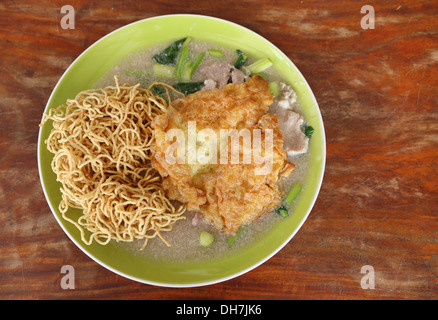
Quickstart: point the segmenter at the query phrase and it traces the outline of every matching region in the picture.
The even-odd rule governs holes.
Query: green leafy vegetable
[[[167,93],[165,88],[160,85],[155,85],[151,88],[151,93],[152,91],[153,95],[158,96],[162,98],[168,102],[168,98]]]
[[[304,128],[304,134],[310,139],[314,132],[314,128],[308,125],[305,125]]]
[[[191,59],[187,58],[189,51],[187,48],[183,48],[179,59],[178,64],[176,71],[176,75],[178,79],[182,82],[189,82],[191,79],[194,73],[203,59],[205,55],[205,52],[202,52],[193,63],[192,63]]]
[[[184,63],[184,64],[178,78],[181,82],[190,82],[192,75],[191,69],[192,65],[192,62],[189,60]]]
[[[168,47],[163,50],[157,54],[153,56],[153,60],[162,65],[171,65],[175,66],[178,53],[180,49],[185,43],[187,39],[188,38],[185,38],[178,40],[173,43]]]
[[[177,90],[187,95],[198,91],[201,90],[204,85],[204,82],[182,82],[175,84],[173,87]]]
[[[276,210],[275,210],[277,214],[278,214],[283,218],[285,218],[289,216],[288,210],[283,206],[278,207]]]
[[[272,66],[272,62],[267,58],[262,58],[247,66],[247,67],[251,72],[252,74],[259,73],[265,70],[271,66]]]
[[[202,61],[205,55],[205,52],[202,52],[197,58],[194,63],[190,66],[189,80],[191,79],[193,74],[196,70]]]
[[[179,79],[181,75],[182,70],[184,63],[185,60],[189,52],[188,48],[186,47],[184,47],[181,52],[180,58],[179,58],[177,67],[176,72],[176,77]]]
[[[192,40],[192,39],[191,37],[187,37],[186,39],[185,37],[185,40],[182,44],[181,48],[179,49],[181,49],[187,46]]]
[[[183,82],[189,82],[192,78],[193,74],[196,70],[203,59],[205,55],[205,52],[202,52],[193,63],[190,59],[184,63],[184,65],[181,72],[179,76],[179,79]]]
[[[289,191],[285,198],[284,202],[285,206],[283,204],[274,211],[281,216],[283,218],[287,218],[289,215],[288,209],[286,207],[290,206],[292,203],[296,198],[301,191],[301,185],[299,184],[295,184]]]
[[[301,191],[301,185],[299,184],[295,184],[290,190],[287,195],[285,199],[285,203],[288,205],[290,205],[295,199]]]
[[[235,68],[240,69],[247,60],[248,58],[249,57],[240,50],[238,49],[237,48],[236,52],[238,56],[238,57],[234,65]]]
[[[155,63],[153,67],[154,73],[157,76],[163,77],[170,78],[174,77],[176,68],[174,66],[159,64],[160,63]]]
[[[205,52],[202,52],[195,61],[192,66],[192,72],[194,72],[197,68],[203,59],[205,55]]]

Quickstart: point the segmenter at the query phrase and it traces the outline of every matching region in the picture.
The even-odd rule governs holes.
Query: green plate
[[[317,197],[322,181],[325,164],[325,137],[322,119],[315,97],[303,76],[287,56],[271,43],[259,35],[248,29],[234,23],[211,17],[195,15],[166,15],[142,20],[118,29],[99,40],[80,55],[65,72],[54,89],[48,101],[45,111],[64,103],[69,98],[73,98],[81,91],[91,88],[107,71],[130,53],[158,42],[189,36],[202,40],[213,41],[220,45],[240,49],[257,58],[268,57],[296,92],[308,120],[315,130],[310,147],[312,156],[306,189],[303,190],[293,215],[273,227],[265,237],[243,250],[227,257],[199,263],[179,263],[165,264],[128,252],[112,242],[104,246],[95,243],[87,247],[81,240],[80,234],[76,227],[63,219],[57,207],[61,198],[60,185],[51,169],[52,154],[48,152],[44,143],[52,129],[50,121],[40,129],[38,145],[38,164],[42,186],[49,205],[59,224],[74,243],[96,262],[120,275],[139,282],[166,287],[185,287],[207,285],[227,280],[240,275],[258,266],[270,258],[289,242],[303,224],[311,210]]]

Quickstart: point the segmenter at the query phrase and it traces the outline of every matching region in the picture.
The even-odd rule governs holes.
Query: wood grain
[[[68,1],[75,9],[76,27],[73,31],[60,28],[60,9],[65,3],[58,1],[7,1],[0,2],[0,96],[0,298],[9,299],[438,299],[438,196],[436,163],[438,159],[438,73],[438,6],[436,1],[382,1],[374,6],[376,18],[375,29],[363,30],[360,25],[362,3],[355,1],[331,2],[309,1],[152,1],[145,4],[140,1]],[[306,223],[287,246],[262,266],[235,279],[215,285],[193,289],[174,289],[149,286],[120,277],[92,261],[69,240],[52,216],[39,183],[36,155],[38,127],[45,105],[55,84],[72,61],[90,45],[106,34],[130,22],[153,16],[174,13],[189,13],[209,15],[229,20],[249,28],[267,38],[288,55],[306,77],[316,96],[324,119],[327,141],[326,173],[320,195]],[[74,266],[76,273],[76,290],[62,290],[60,267],[67,264]],[[375,289],[362,290],[360,269],[366,264],[375,268]]]

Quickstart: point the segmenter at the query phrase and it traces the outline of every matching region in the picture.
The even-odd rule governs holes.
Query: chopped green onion
[[[240,69],[247,60],[248,56],[241,51],[242,50],[237,49],[236,52],[238,56],[238,57],[234,65],[235,68]]]
[[[210,56],[217,58],[223,58],[224,56],[223,52],[220,50],[209,49],[207,50]]]
[[[267,58],[263,58],[256,61],[247,67],[251,72],[252,74],[261,72],[272,66],[272,62]]]
[[[278,97],[280,94],[280,85],[279,81],[273,81],[269,83],[269,88],[274,97]]]
[[[214,242],[215,238],[212,234],[206,231],[202,231],[200,234],[200,244],[205,247],[208,247]]]
[[[293,202],[300,192],[301,190],[301,185],[299,184],[295,184],[290,190],[287,195],[285,199],[285,203],[288,205],[289,205]]]
[[[314,128],[310,126],[306,125],[304,127],[304,134],[310,139],[314,132]]]
[[[155,63],[153,67],[154,73],[157,76],[169,78],[172,78],[175,74],[175,67],[169,65],[165,65],[157,63]]]
[[[285,218],[289,216],[289,214],[287,210],[284,206],[281,206],[279,207],[275,210],[277,214],[278,214],[283,218]]]

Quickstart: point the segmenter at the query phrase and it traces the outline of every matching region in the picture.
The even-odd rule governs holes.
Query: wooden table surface
[[[363,29],[361,8],[367,1],[271,1],[96,1],[4,1],[0,3],[0,263],[0,298],[9,299],[438,299],[438,195],[436,163],[438,159],[438,20],[438,3],[433,1],[372,1],[376,29]],[[320,194],[308,219],[292,241],[263,265],[235,279],[206,287],[181,289],[156,287],[135,282],[117,275],[94,262],[70,241],[55,220],[45,200],[39,180],[36,155],[38,126],[48,98],[59,78],[76,57],[101,37],[122,26],[144,18],[173,13],[190,13],[214,16],[240,24],[266,37],[290,57],[308,81],[318,101],[325,125],[327,144],[326,172]],[[66,290],[61,287],[62,265],[72,265],[75,270],[75,290]],[[75,8],[75,29],[64,29],[59,25],[64,14],[59,11],[65,3]],[[365,265],[374,269],[374,289],[362,287],[362,270]]]

